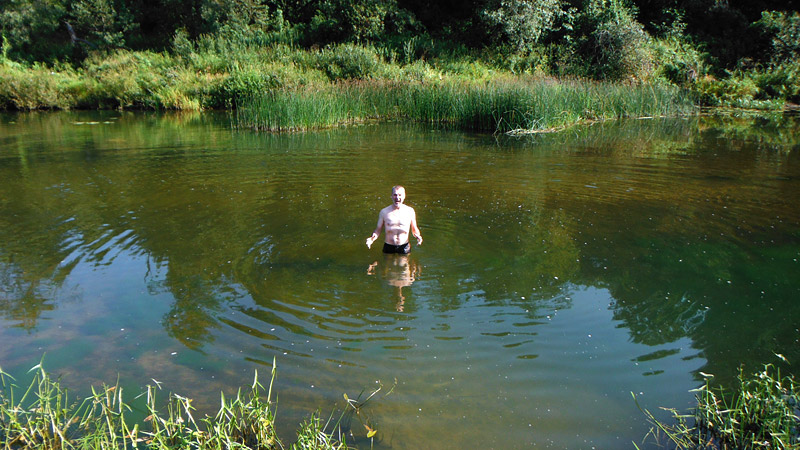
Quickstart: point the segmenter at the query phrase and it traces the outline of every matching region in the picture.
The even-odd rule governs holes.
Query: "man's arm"
[[[421,234],[421,232],[417,224],[416,214],[414,210],[412,208],[412,214],[411,229],[412,233],[417,240],[417,245],[421,245],[423,241]]]
[[[382,229],[384,225],[384,211],[382,210],[380,211],[378,220],[377,225],[371,236],[366,239],[366,244],[369,249],[371,246],[379,236]]]

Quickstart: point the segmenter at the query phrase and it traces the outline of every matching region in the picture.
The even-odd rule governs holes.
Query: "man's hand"
[[[369,248],[371,248],[371,246],[375,241],[377,238],[378,237],[374,234],[367,238],[366,241],[366,246]]]
[[[421,235],[415,235],[415,237],[417,241],[417,245],[420,246],[422,245],[423,240]]]

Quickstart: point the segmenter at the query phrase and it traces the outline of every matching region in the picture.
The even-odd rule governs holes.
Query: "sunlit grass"
[[[625,85],[571,80],[565,81],[546,79],[529,80],[517,78],[478,83],[448,80],[433,82],[392,82],[376,81],[341,83],[314,88],[282,89],[255,95],[242,101],[237,113],[237,126],[268,131],[288,131],[320,128],[373,119],[388,120],[401,119],[475,131],[520,133],[545,131],[584,121],[634,117],[676,115],[688,112],[692,107],[685,95],[675,87],[647,85]]]
[[[654,426],[649,435],[660,444],[669,443],[670,448],[695,450],[704,449],[735,449],[744,450],[767,449],[800,449],[800,388],[792,377],[782,377],[779,369],[771,364],[766,364],[763,370],[750,376],[745,376],[740,369],[738,377],[739,383],[733,391],[710,385],[714,375],[704,374],[705,384],[696,390],[697,406],[691,414],[683,414],[674,409],[664,408],[672,414],[674,423],[669,424],[659,421],[648,411],[643,411]]]
[[[71,398],[58,380],[53,380],[40,364],[31,369],[34,375],[29,387],[20,389],[15,383],[14,378],[0,370],[0,379],[3,388],[0,394],[0,447],[4,450],[30,449],[53,450],[78,449],[195,449],[199,450],[252,449],[266,450],[284,448],[276,433],[274,426],[276,404],[272,400],[272,388],[276,373],[274,362],[269,386],[266,390],[259,382],[257,371],[250,389],[238,391],[235,397],[227,398],[221,393],[220,410],[213,416],[198,417],[191,399],[171,393],[166,403],[166,411],[158,408],[157,394],[160,390],[159,383],[149,386],[144,394],[147,418],[134,424],[130,417],[133,408],[123,400],[123,389],[119,384],[92,389],[92,395],[82,400]],[[315,413],[298,431],[298,440],[291,448],[314,449],[347,449],[340,432],[335,437],[319,420]]]

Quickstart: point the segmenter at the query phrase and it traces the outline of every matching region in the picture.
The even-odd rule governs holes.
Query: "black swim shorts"
[[[410,253],[411,248],[410,246],[410,242],[406,242],[405,244],[399,245],[395,245],[387,243],[384,243],[383,249],[383,253],[407,254]]]

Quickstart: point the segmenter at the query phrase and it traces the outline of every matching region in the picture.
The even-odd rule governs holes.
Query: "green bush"
[[[221,82],[213,86],[213,90],[207,91],[208,97],[205,102],[206,107],[219,108],[226,108],[230,109],[236,105],[239,99],[252,94],[266,91],[281,86],[281,82],[274,74],[270,74],[254,69],[244,69],[246,70],[237,71],[224,78]]]
[[[470,79],[475,80],[484,80],[490,77],[492,73],[492,69],[482,62],[475,59],[457,59],[459,60],[445,61],[436,65],[442,72]]]
[[[494,59],[494,64],[498,67],[514,74],[522,74],[547,75],[551,73],[553,68],[553,62],[557,60],[552,54],[558,47],[554,45],[538,46],[527,52],[507,52],[501,51]]]
[[[790,15],[784,12],[764,11],[761,18],[755,25],[761,28],[763,34],[769,38],[771,47],[768,64],[765,70],[760,71],[755,74],[756,79],[763,96],[767,98],[778,98],[800,103],[800,13],[795,12]]]
[[[68,109],[77,105],[80,99],[76,96],[80,90],[74,87],[81,84],[79,74],[72,70],[66,70],[56,71],[45,66],[36,64],[29,68],[19,64],[0,64],[0,109],[23,110],[46,109]]]
[[[598,79],[611,80],[621,80],[631,78],[647,81],[653,73],[654,63],[650,45],[651,38],[644,30],[642,25],[634,19],[634,10],[622,0],[590,0],[577,19],[575,59],[574,64],[578,66],[578,73]]]
[[[177,64],[174,59],[163,53],[143,52],[132,52],[125,50],[119,50],[107,55],[96,53],[85,62],[85,75],[96,82],[93,98],[97,105],[101,107],[114,107],[121,108],[132,107],[136,108],[147,107],[151,108],[160,106],[153,101],[152,92],[173,83],[176,74],[170,70]]]
[[[705,61],[706,55],[693,44],[685,39],[674,37],[668,37],[664,39],[654,39],[652,45],[654,59],[657,63],[656,74],[674,84],[681,85],[692,82],[705,75],[707,71]]]
[[[707,106],[732,106],[737,102],[752,102],[758,92],[758,87],[753,79],[735,74],[731,74],[727,79],[717,79],[711,76],[706,76],[699,79],[693,84],[693,92],[697,101],[701,104]]]
[[[413,63],[403,66],[401,73],[404,80],[412,82],[419,82],[421,81],[439,78],[441,75],[424,60],[418,60]]]
[[[794,102],[800,102],[800,68],[797,64],[787,63],[756,74],[755,77],[756,83],[764,98],[773,98],[782,99]]]
[[[494,8],[483,10],[484,19],[493,27],[499,30],[507,42],[511,44],[516,51],[525,52],[532,50],[535,44],[552,32],[556,30],[558,21],[564,13],[561,0],[540,0],[536,1],[522,0],[500,0],[499,4]]]
[[[368,41],[377,38],[383,34],[385,19],[392,6],[391,2],[376,0],[323,0],[316,3],[316,13],[311,20],[308,29],[308,37],[312,42],[326,44],[335,42],[362,41]]]
[[[792,63],[796,64],[800,63],[800,13],[795,12],[790,15],[784,12],[768,11],[763,11],[761,19],[754,25],[760,27],[763,33],[770,41],[771,47],[770,58],[770,62],[777,65],[788,63]]]
[[[800,69],[793,65],[783,65],[767,71],[731,72],[725,79],[717,79],[711,76],[704,76],[689,86],[696,102],[706,106],[720,106],[762,109],[782,109],[786,101],[800,101]]]
[[[368,79],[378,74],[381,63],[376,51],[370,47],[359,46],[354,44],[340,44],[323,50],[319,53],[317,67],[326,73],[331,80],[348,79]]]
[[[653,55],[657,65],[656,75],[674,84],[683,85],[693,82],[707,74],[708,70],[708,54],[703,51],[702,47],[694,42],[691,37],[687,35],[682,13],[677,12],[673,22],[665,26],[659,38],[652,40]]]

